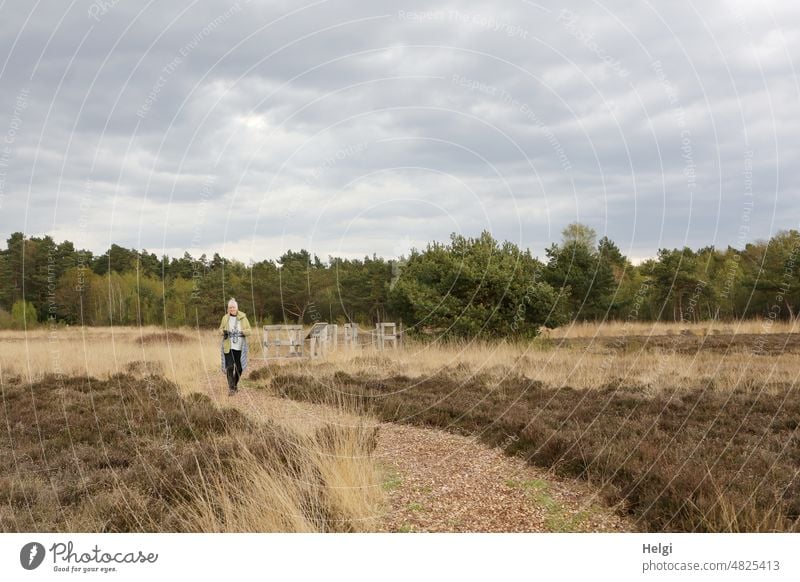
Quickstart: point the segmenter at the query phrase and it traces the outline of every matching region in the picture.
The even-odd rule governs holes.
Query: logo
[[[45,557],[45,549],[43,545],[37,542],[30,542],[23,546],[20,553],[20,562],[23,568],[27,570],[33,570],[40,566]]]

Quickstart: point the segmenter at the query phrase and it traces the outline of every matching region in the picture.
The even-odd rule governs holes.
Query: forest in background
[[[273,323],[356,322],[366,326],[378,321],[403,321],[411,333],[434,332],[456,337],[534,337],[541,326],[556,327],[573,320],[699,321],[713,319],[727,320],[760,317],[769,321],[795,318],[800,308],[800,231],[781,231],[767,241],[751,242],[743,248],[660,249],[656,257],[634,266],[614,242],[581,223],[572,223],[562,230],[562,240],[548,247],[542,260],[513,243],[496,241],[487,231],[475,238],[452,234],[448,242],[434,242],[403,257],[389,260],[376,256],[353,259],[330,257],[325,261],[306,250],[288,251],[277,259],[246,264],[215,255],[170,257],[115,245],[99,256],[68,241],[56,242],[50,237],[28,237],[13,232],[0,252],[0,328],[33,327],[41,323],[100,326],[119,325],[216,326],[230,296],[236,297],[254,325]]]

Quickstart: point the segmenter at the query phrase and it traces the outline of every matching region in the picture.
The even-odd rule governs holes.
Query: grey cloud
[[[741,211],[744,159],[752,151],[755,206],[751,235],[765,238],[780,228],[797,227],[800,211],[797,204],[798,86],[790,55],[798,54],[800,13],[793,3],[774,0],[758,10],[747,3],[580,4],[566,12],[555,2],[540,7],[520,1],[416,3],[329,1],[302,9],[288,2],[181,2],[148,6],[121,1],[100,12],[97,2],[42,2],[24,26],[30,5],[6,2],[0,22],[0,54],[8,55],[0,98],[0,143],[13,123],[19,126],[9,146],[0,202],[0,236],[22,229],[88,241],[100,252],[108,242],[163,249],[190,249],[200,234],[202,246],[270,256],[284,241],[313,243],[317,255],[391,253],[409,232],[415,240],[446,239],[452,229],[471,234],[490,227],[498,238],[520,239],[540,255],[565,224],[580,217],[635,256],[652,256],[660,246],[736,244]],[[15,99],[26,89],[26,107],[15,123]],[[103,220],[116,207],[110,234]],[[81,204],[90,188],[91,208]]]

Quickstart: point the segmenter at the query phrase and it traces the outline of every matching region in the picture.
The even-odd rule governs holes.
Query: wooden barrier
[[[345,323],[340,331],[340,325],[317,322],[305,334],[302,325],[264,325],[264,359],[269,360],[304,358],[315,360],[325,358],[329,352],[338,350],[340,345],[346,350],[367,349],[385,350],[403,348],[403,328],[392,322],[377,323],[375,329],[364,333],[356,323]]]
[[[264,360],[276,359],[303,358],[304,354],[303,325],[266,325],[264,328],[264,337],[263,341],[264,351]]]
[[[384,322],[376,324],[376,345],[377,349],[382,351],[388,347],[395,349],[398,347],[397,334],[397,327],[395,323],[386,323]]]
[[[359,345],[359,329],[358,324],[351,323],[347,323],[343,325],[344,332],[343,336],[344,342],[344,347],[347,349],[353,349]]]
[[[328,337],[327,335],[328,348],[333,351],[337,351],[338,347],[339,326],[336,324],[328,324],[327,329]]]
[[[309,331],[306,337],[310,344],[309,356],[312,360],[324,358],[327,352],[328,342],[328,323],[315,323]]]

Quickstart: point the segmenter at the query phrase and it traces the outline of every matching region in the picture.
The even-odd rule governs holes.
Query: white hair
[[[228,302],[228,307],[233,306],[237,307],[238,310],[238,305],[237,301],[233,298],[231,298]]]

